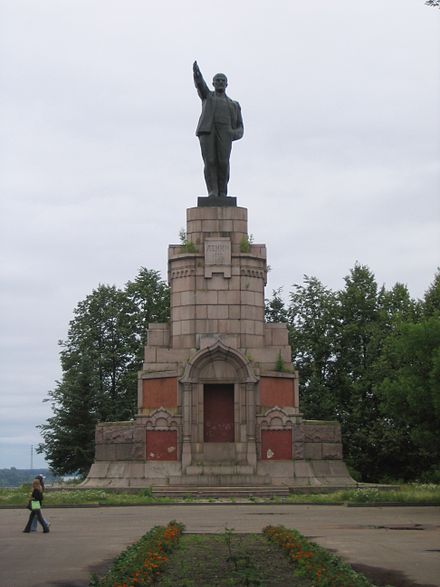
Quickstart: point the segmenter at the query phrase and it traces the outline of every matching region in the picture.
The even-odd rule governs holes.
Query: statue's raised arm
[[[221,73],[216,74],[213,79],[214,91],[210,91],[203,77],[198,64],[194,60],[193,67],[194,82],[199,96],[202,100],[202,111],[197,128],[196,134],[199,138],[204,166],[204,174],[209,196],[226,197],[229,178],[229,160],[233,141],[242,138],[244,130],[240,107],[239,103],[229,98],[225,92],[228,83],[225,75]]]
[[[193,67],[193,73],[195,77],[200,77],[201,75],[201,73],[199,67],[196,60],[195,62],[194,60]]]
[[[208,97],[210,92],[208,87],[203,77],[199,67],[196,60],[193,64],[193,72],[194,82],[198,93],[200,98],[204,101]]]

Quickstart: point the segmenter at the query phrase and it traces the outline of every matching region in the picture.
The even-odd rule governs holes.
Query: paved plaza
[[[208,533],[222,533],[227,525],[237,532],[260,532],[264,526],[281,524],[298,530],[323,546],[333,550],[357,568],[373,577],[387,577],[388,583],[396,587],[440,586],[440,509],[431,507],[371,507],[263,505],[194,505],[84,508],[46,508],[44,512],[51,524],[50,533],[22,534],[29,513],[24,509],[0,509],[0,587],[86,587],[92,571],[104,569],[127,546],[138,539],[154,525],[165,524],[173,519],[185,523],[187,532]]]

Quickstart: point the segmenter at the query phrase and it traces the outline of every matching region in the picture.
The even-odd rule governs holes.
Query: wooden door
[[[204,387],[204,442],[234,442],[234,384],[206,384]]]

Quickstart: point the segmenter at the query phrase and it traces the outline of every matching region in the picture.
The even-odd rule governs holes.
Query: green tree
[[[150,270],[142,267],[134,280],[126,283],[125,292],[127,298],[134,306],[135,310],[132,316],[131,325],[132,331],[136,338],[140,352],[138,359],[142,362],[143,350],[147,337],[148,325],[151,323],[161,323],[168,322],[170,311],[170,291],[168,285],[162,280],[158,271]]]
[[[365,480],[376,481],[381,477],[388,449],[387,443],[393,443],[394,439],[388,436],[384,418],[379,408],[380,399],[375,390],[377,382],[383,380],[383,373],[377,362],[381,354],[385,339],[405,320],[414,320],[420,311],[417,305],[411,298],[405,285],[397,284],[389,291],[383,287],[379,289],[374,276],[368,267],[356,264],[345,279],[345,287],[339,292],[330,291],[316,278],[304,277],[304,285],[295,285],[292,292],[289,311],[291,332],[290,337],[294,362],[300,373],[301,410],[308,419],[337,419],[342,425],[345,457],[349,464],[361,473]]]
[[[381,398],[381,410],[386,424],[385,428],[387,436],[391,441],[392,450],[388,450],[388,470],[397,470],[400,476],[411,479],[430,471],[440,477],[440,441],[439,437],[440,423],[440,316],[431,316],[418,323],[402,323],[387,340],[381,358],[382,370],[384,377],[377,387]]]
[[[337,415],[336,399],[332,385],[337,333],[338,329],[337,296],[333,291],[327,288],[315,277],[304,276],[304,285],[295,284],[290,296],[290,343],[292,347],[292,359],[300,374],[300,387],[301,409],[305,417],[313,419],[332,419]]]
[[[53,414],[45,423],[39,427],[44,440],[44,445],[40,445],[38,452],[44,452],[52,470],[60,474],[77,473],[86,474],[94,457],[94,431],[96,424],[100,418],[99,403],[93,381],[93,371],[85,356],[81,363],[66,369],[62,381],[57,383],[56,388],[49,392],[49,399],[44,401],[51,401]]]
[[[440,269],[438,269],[433,282],[428,289],[425,294],[423,302],[423,311],[424,315],[428,317],[433,316],[440,316]]]
[[[375,390],[377,382],[383,378],[383,374],[377,365],[382,352],[385,339],[394,331],[403,320],[413,319],[417,312],[417,306],[410,296],[406,286],[397,283],[389,292],[383,287],[379,289],[374,275],[367,266],[356,264],[345,279],[345,288],[339,292],[339,327],[333,386],[338,402],[338,410],[337,417],[342,425],[344,449],[348,464],[360,472],[364,481],[378,481],[383,473],[383,463],[382,458],[387,452],[387,438],[384,432],[384,422],[379,407],[380,400]]]
[[[44,441],[37,450],[44,453],[53,470],[60,474],[79,472],[86,473],[93,461],[94,451],[94,430],[97,422],[127,420],[133,418],[136,412],[137,382],[137,371],[141,368],[144,344],[149,321],[159,319],[166,322],[169,314],[169,300],[168,287],[160,278],[158,273],[142,268],[133,282],[128,282],[124,291],[113,286],[101,285],[76,306],[65,341],[60,341],[61,350],[60,354],[63,377],[55,389],[49,392],[47,401],[51,402],[53,414],[40,428]]]

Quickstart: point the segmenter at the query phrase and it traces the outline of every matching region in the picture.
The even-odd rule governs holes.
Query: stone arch
[[[263,415],[259,417],[260,421],[260,429],[278,430],[293,428],[297,418],[287,414],[287,412],[283,409],[276,406],[266,411]]]
[[[244,355],[237,350],[224,344],[219,338],[214,344],[198,351],[191,359],[186,366],[184,374],[180,381],[184,384],[209,380],[222,381],[231,380],[242,383],[256,383],[257,379],[254,374],[250,364]]]
[[[144,427],[149,430],[178,430],[179,426],[176,417],[163,407],[160,407],[152,412],[149,416],[144,416],[143,421]]]
[[[249,362],[241,352],[224,344],[219,337],[213,344],[202,349],[195,354],[186,365],[184,374],[180,380],[182,398],[183,440],[182,463],[184,467],[196,462],[206,462],[217,448],[204,436],[204,403],[206,396],[206,385],[215,384],[233,386],[233,419],[234,441],[229,443],[227,450],[232,455],[231,459],[235,462],[252,464],[256,461],[255,438],[255,416],[257,383],[258,379],[255,375]]]

